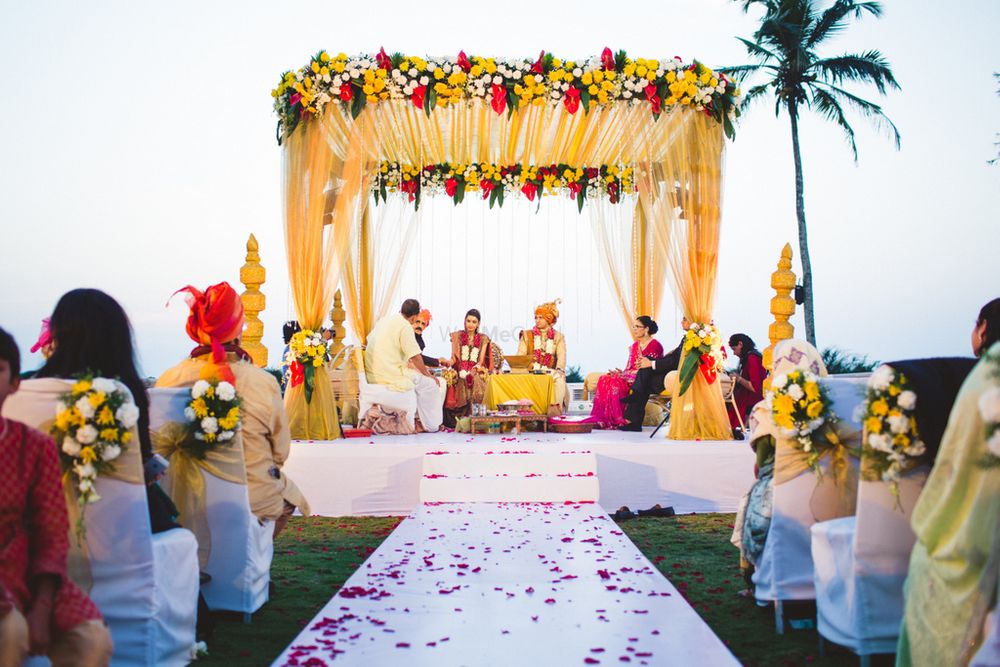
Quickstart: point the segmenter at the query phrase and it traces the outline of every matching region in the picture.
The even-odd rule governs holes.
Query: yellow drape
[[[554,379],[551,375],[515,374],[491,375],[487,377],[487,387],[484,402],[492,410],[496,410],[500,403],[512,400],[528,399],[532,401],[532,408],[535,413],[541,415],[547,414],[550,405],[556,402],[556,396]]]

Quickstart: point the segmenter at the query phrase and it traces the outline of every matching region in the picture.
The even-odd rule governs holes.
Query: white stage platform
[[[275,661],[274,666],[313,665],[501,666],[514,665],[738,665],[731,653],[665,577],[638,550],[601,509],[590,503],[478,503],[464,504],[426,504],[405,519]]]
[[[489,485],[491,455],[496,456],[495,475],[523,474],[526,485],[548,485],[537,477],[546,472],[561,486],[566,475],[574,475],[574,458],[590,452],[596,457],[596,480],[599,503],[610,514],[624,504],[634,510],[658,504],[674,507],[677,512],[735,512],[740,499],[753,483],[754,456],[747,442],[671,441],[662,437],[663,430],[650,440],[650,428],[643,433],[604,431],[575,435],[535,433],[511,436],[442,433],[325,441],[295,441],[283,470],[307,496],[315,515],[327,516],[397,516],[410,514],[420,503],[420,487],[430,477],[453,490],[459,481],[433,465],[447,454],[476,453],[481,483]],[[449,500],[458,500],[449,489]]]

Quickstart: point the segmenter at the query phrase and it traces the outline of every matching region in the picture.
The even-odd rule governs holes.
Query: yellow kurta
[[[554,367],[557,372],[552,373],[555,386],[555,395],[553,405],[564,406],[568,405],[568,395],[565,377],[566,363],[566,345],[564,335],[556,330],[554,338],[555,356]],[[531,329],[527,329],[521,336],[518,349],[518,355],[532,355],[534,342]]]
[[[953,407],[936,461],[913,512],[911,523],[917,538],[912,554],[906,586],[905,614],[897,652],[897,665],[949,665],[966,664],[981,640],[977,631],[982,625],[984,611],[995,602],[1000,514],[1000,468],[983,468],[981,463],[989,457],[983,422],[977,404],[982,393],[997,383],[995,364],[982,360],[966,379]],[[991,347],[991,354],[1000,354],[1000,342]]]
[[[403,392],[413,390],[415,385],[408,363],[410,359],[421,354],[412,326],[403,315],[397,312],[387,316],[378,321],[368,337],[364,357],[365,372],[370,383],[384,385],[396,391]]]
[[[249,362],[239,360],[231,352],[226,358],[235,377],[236,389],[241,401],[242,423],[236,437],[241,438],[246,468],[249,498],[252,512],[260,519],[275,520],[282,514],[285,500],[296,506],[304,516],[310,514],[308,503],[296,486],[281,470],[288,456],[290,448],[290,432],[279,386],[273,376]],[[201,378],[202,369],[211,361],[211,354],[193,359],[188,359],[163,373],[157,380],[156,387],[190,387]],[[271,474],[272,467],[280,473],[277,479]]]

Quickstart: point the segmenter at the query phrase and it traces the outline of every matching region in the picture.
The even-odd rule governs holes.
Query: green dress
[[[897,652],[897,665],[921,665],[948,666],[968,663],[982,639],[979,632],[986,612],[995,602],[1000,545],[998,541],[1000,516],[1000,467],[987,467],[982,464],[989,459],[985,426],[978,407],[979,396],[998,383],[998,363],[984,358],[977,364],[964,383],[951,413],[933,469],[914,509],[911,521],[917,541],[913,549],[905,589],[905,610]],[[988,357],[1000,356],[1000,342],[992,346]]]

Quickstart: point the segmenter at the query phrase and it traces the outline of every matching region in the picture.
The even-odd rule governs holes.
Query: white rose
[[[888,452],[892,451],[892,442],[890,437],[886,434],[871,434],[869,436],[868,443],[871,448],[877,451]]]
[[[468,373],[466,370],[461,370],[459,373],[459,377],[462,379],[464,379],[467,377]]]
[[[88,478],[85,478],[80,480],[78,484],[78,488],[80,492],[85,494],[93,490],[94,486],[92,480]],[[99,500],[99,497],[92,499],[95,500]]]
[[[198,380],[193,386],[191,392],[193,398],[198,398],[202,397],[210,386],[208,382],[204,380]]]
[[[428,85],[429,81],[429,77],[425,76],[421,76],[419,80],[421,85]]]
[[[1000,457],[1000,430],[994,432],[992,436],[987,440],[987,446],[991,454],[995,456]]]
[[[772,388],[776,390],[780,390],[786,386],[788,380],[787,375],[783,374],[779,374],[772,379]]]
[[[84,445],[88,445],[94,442],[98,435],[97,429],[88,424],[78,429],[76,433],[76,438],[78,442]]]
[[[127,402],[121,405],[116,412],[115,417],[125,428],[129,429],[136,425],[139,417],[139,410],[134,403]]]
[[[101,457],[103,461],[111,461],[115,459],[119,456],[121,452],[121,448],[117,445],[112,444],[105,447],[101,453]]]
[[[96,470],[94,466],[90,463],[86,463],[81,465],[77,465],[75,469],[79,477],[85,479],[92,478],[96,476]]]
[[[218,430],[218,422],[216,418],[212,417],[206,417],[202,419],[200,424],[203,431],[208,434],[215,434]]]
[[[906,410],[912,410],[916,407],[917,397],[913,391],[905,390],[897,397],[897,403],[900,408]]]
[[[572,72],[574,77],[578,77],[576,78],[582,77],[583,71],[581,68],[577,67]]]
[[[71,437],[68,436],[64,438],[62,445],[62,451],[68,455],[73,457],[78,456],[82,448],[78,442]]]
[[[890,415],[887,419],[890,429],[893,434],[904,434],[908,432],[910,428],[910,423],[908,418],[902,415]]]
[[[218,436],[218,440],[223,441],[228,441],[234,437],[234,431],[225,431]]]
[[[228,382],[222,381],[224,382],[220,382],[216,390],[216,394],[222,401],[230,401],[234,399],[236,394],[234,386]]]
[[[793,384],[788,387],[787,393],[793,400],[797,401],[801,400],[804,396],[804,392],[801,386],[797,384]]]
[[[882,365],[872,375],[869,381],[869,387],[878,391],[884,391],[888,389],[895,376],[893,369],[886,365]]]
[[[93,380],[92,384],[92,388],[96,391],[102,392],[106,394],[114,393],[117,389],[117,387],[114,381],[108,378],[98,377]]]
[[[195,439],[200,441],[204,441],[204,435],[202,432],[198,431],[194,433],[194,437]]]
[[[926,447],[923,442],[918,440],[913,442],[913,443],[903,451],[909,456],[914,457],[918,457],[923,455],[926,451]]]
[[[492,83],[498,85],[502,84],[503,80],[502,76],[497,75],[492,78]]]
[[[75,406],[83,416],[84,418],[89,419],[94,418],[95,410],[85,395],[75,403]]]
[[[189,406],[184,409],[184,415],[187,420],[192,422],[196,420],[196,415],[193,409]]]
[[[982,394],[978,401],[979,410],[983,421],[989,424],[1000,422],[1000,387],[994,386]]]

